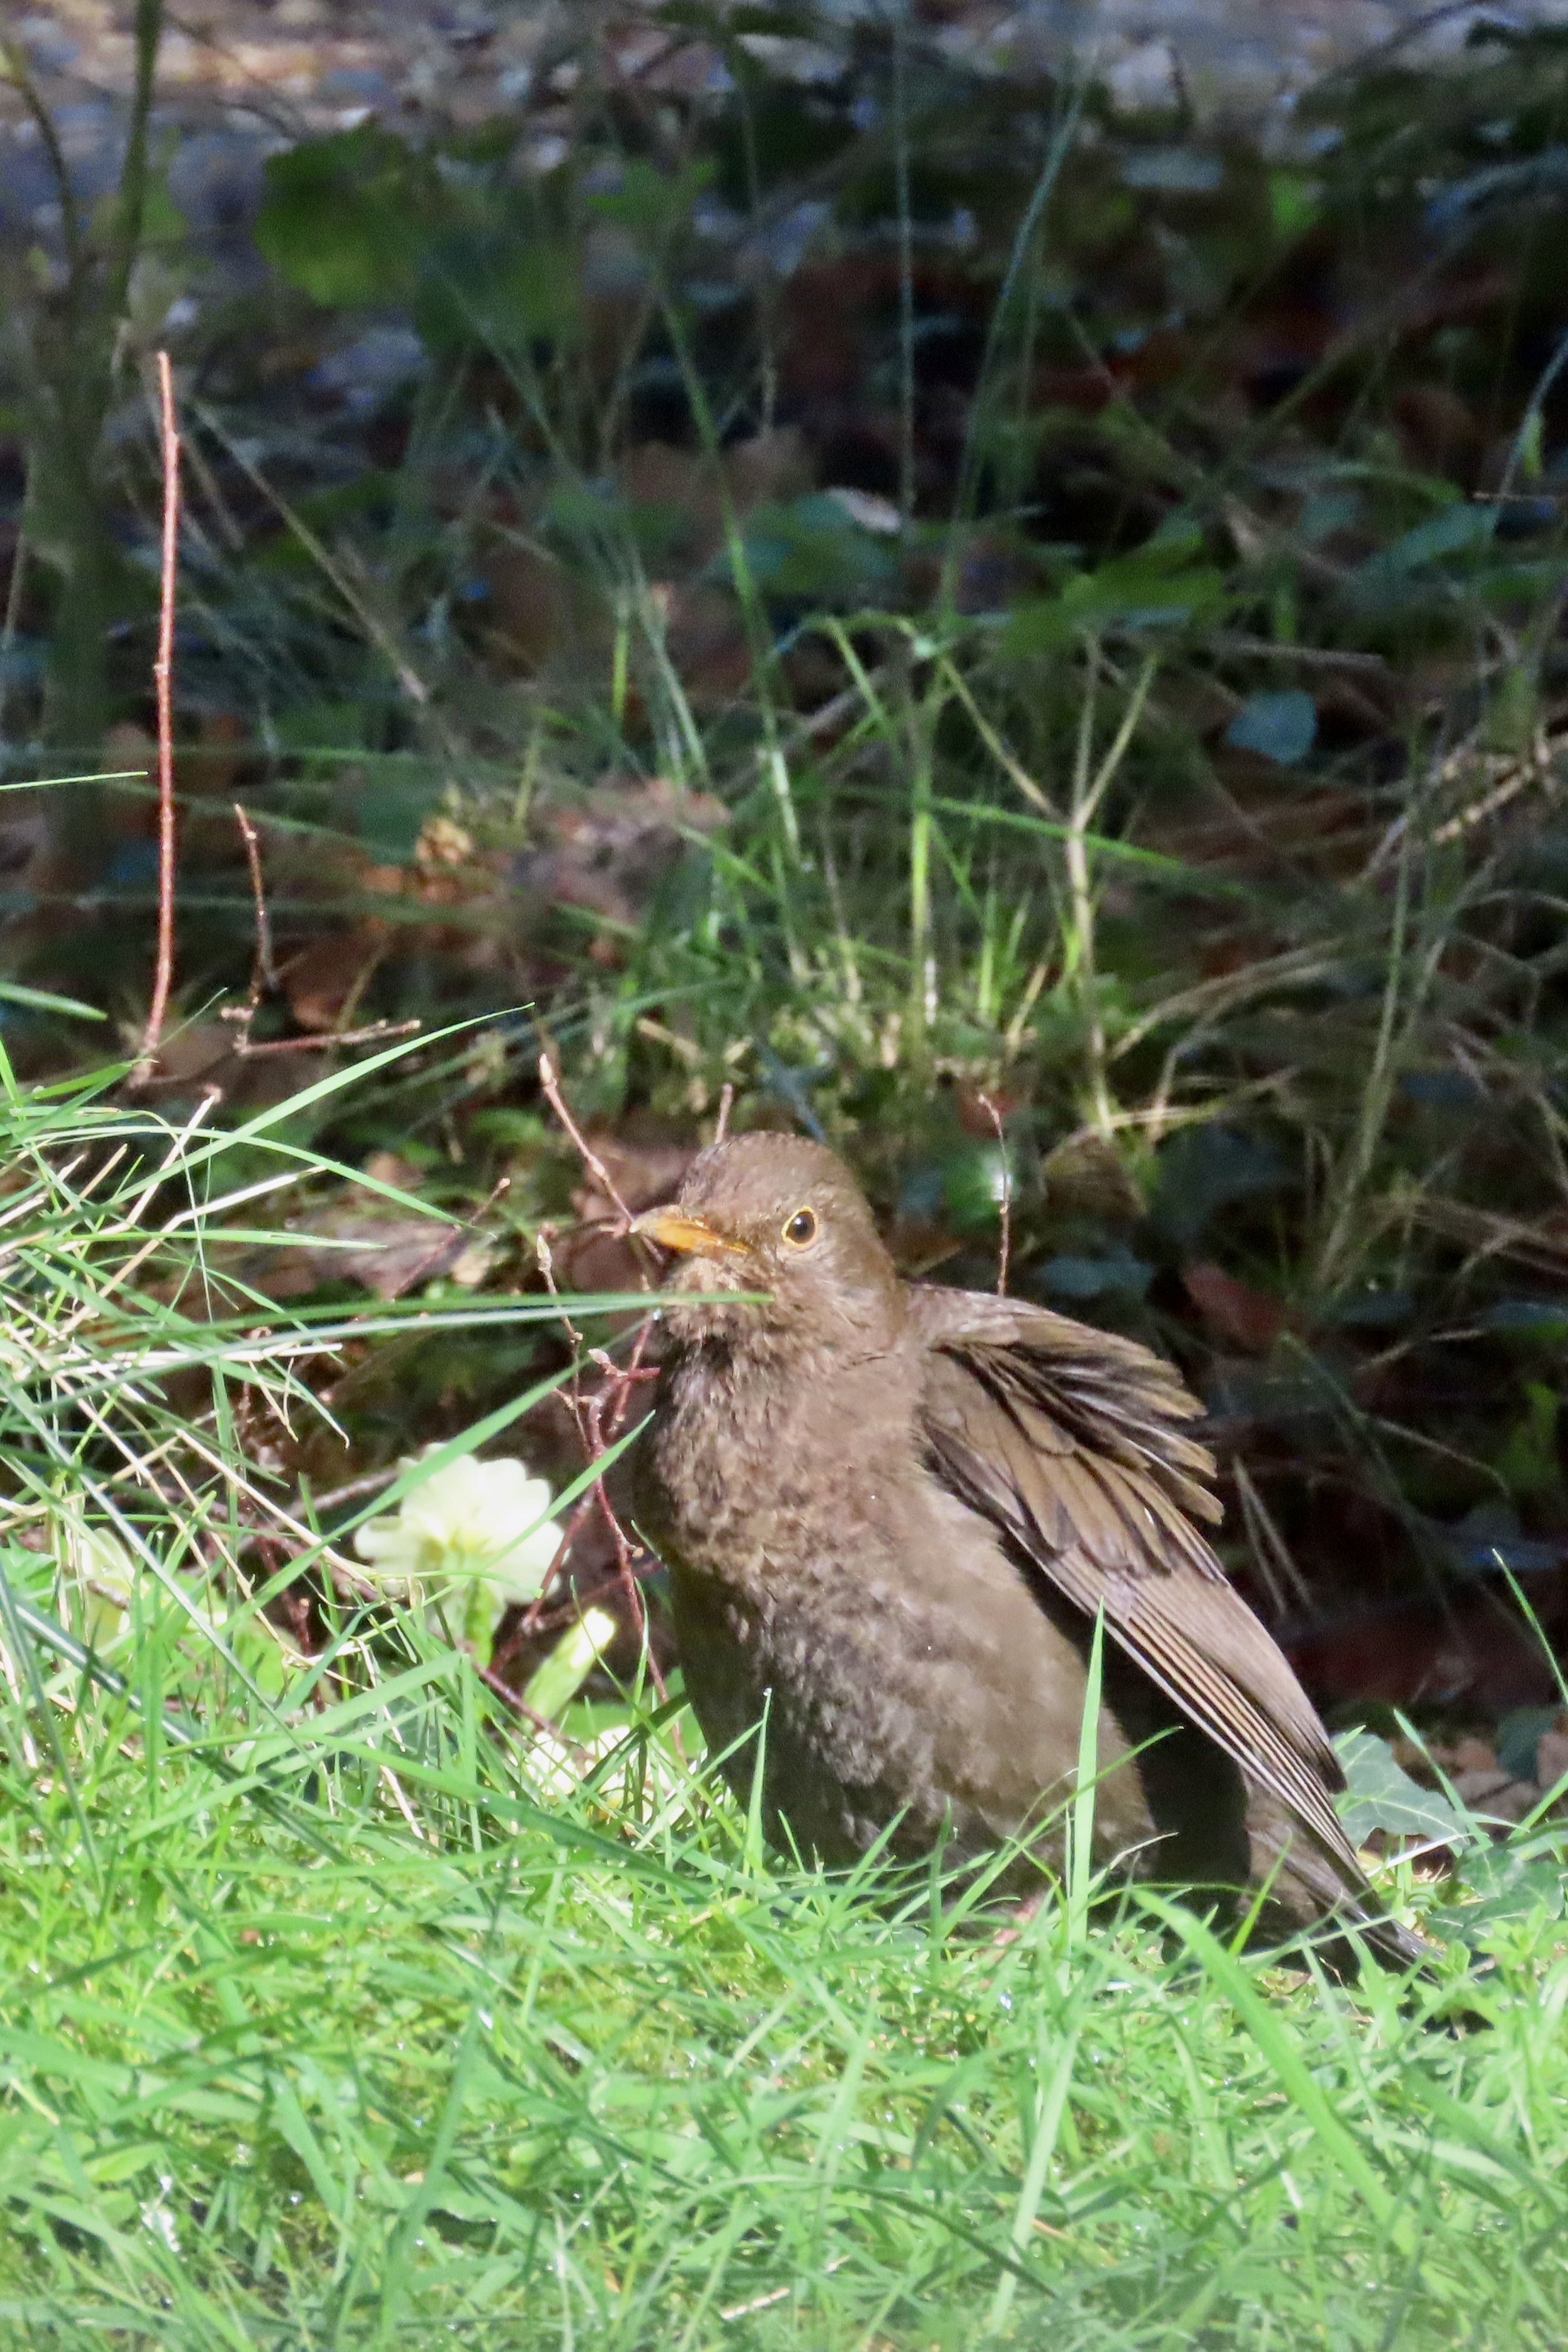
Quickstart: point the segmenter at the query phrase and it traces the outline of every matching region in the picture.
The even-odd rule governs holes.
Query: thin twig
[[[558,1307],[560,1318],[569,1342],[578,1354],[586,1354],[586,1345],[565,1308],[555,1276],[551,1240],[555,1228],[544,1223],[535,1232],[534,1245],[536,1260],[547,1290]]]
[[[716,1145],[724,1141],[736,1090],[732,1082],[725,1081],[721,1087],[713,1140]]]
[[[646,1319],[637,1332],[628,1364],[620,1365],[603,1349],[587,1348],[566,1311],[556,1280],[549,1228],[541,1228],[535,1234],[535,1252],[542,1280],[558,1307],[565,1334],[579,1357],[586,1357],[603,1375],[596,1387],[585,1392],[576,1368],[564,1395],[589,1465],[601,1461],[622,1432],[635,1389],[657,1375],[641,1362],[650,1329]],[[564,1532],[551,1572],[553,1579],[568,1558],[590,1505],[596,1508],[613,1546],[618,1578],[635,1624],[643,1640],[651,1680],[662,1703],[667,1692],[649,1642],[647,1612],[637,1576],[637,1547],[621,1525],[602,1475],[597,1475]],[[616,1209],[625,1233],[632,1226],[632,1213],[600,1156],[592,1149],[565,1103],[551,1055],[540,1055],[538,1066],[540,1087],[599,1189]],[[542,1591],[523,1622],[527,1630],[536,1623],[543,1604]],[[731,1090],[726,1087],[721,1118],[727,1118]]]
[[[245,1030],[248,1007],[221,1009],[218,1018],[233,1022],[239,1032],[232,1047],[237,1058],[249,1059],[297,1052],[332,1051],[342,1047],[382,1042],[416,1034],[424,1024],[418,1017],[397,1023],[381,1021],[354,1029],[310,1034],[251,1043]]]
[[[797,2285],[784,2286],[721,2310],[719,2317],[728,2323],[777,2305],[799,2291]],[[828,2276],[842,2267],[850,2259],[847,2253],[834,2258],[823,2265],[821,2275]]]
[[[1012,1181],[1002,1117],[999,1108],[989,1095],[982,1091],[973,1097],[989,1118],[995,1134],[1001,1156],[1002,1192],[999,1205],[1000,1227],[1000,1248],[995,1291],[997,1297],[1006,1297],[1011,1243]]]
[[[634,1216],[600,1157],[587,1141],[564,1102],[555,1068],[548,1052],[540,1054],[537,1072],[541,1089],[604,1195],[611,1201],[622,1221],[622,1232],[629,1230]]]
[[[234,811],[245,846],[255,908],[255,957],[251,984],[251,997],[258,1003],[263,988],[275,988],[278,984],[269,920],[265,898],[258,839],[254,823],[241,803],[234,803]]]
[[[255,948],[251,978],[245,1004],[219,1009],[218,1018],[236,1027],[232,1049],[237,1058],[248,1059],[303,1051],[331,1051],[344,1046],[377,1043],[416,1034],[423,1025],[419,1017],[397,1023],[382,1020],[357,1027],[254,1043],[250,1032],[265,992],[280,986],[266,901],[258,838],[253,821],[240,803],[232,803],[246,851],[255,911]]]
[[[156,1065],[173,980],[174,932],[175,818],[173,773],[172,688],[179,517],[179,443],[175,420],[172,368],[167,352],[157,352],[163,489],[158,650],[153,670],[156,702],[159,810],[159,877],[157,947],[153,988],[134,1082],[144,1086]]]
[[[557,1724],[533,1708],[489,1664],[482,1664],[468,1645],[463,1644],[480,1681],[537,1732],[547,1735],[562,1742],[581,1770],[586,1769],[593,1760],[588,1750],[564,1735]]]
[[[8,684],[28,554],[28,543],[25,529],[18,525],[3,625],[0,625],[0,738],[3,738],[8,698]]]
[[[584,1401],[593,1457],[602,1459],[624,1424],[633,1389],[650,1375],[640,1362],[650,1328],[646,1319],[637,1333],[630,1363],[624,1368],[611,1367],[600,1390]],[[636,1576],[635,1553],[647,1557],[645,1547],[634,1547],[617,1516],[602,1474],[595,1478],[594,1495],[615,1549],[619,1577],[637,1633],[645,1644],[648,1671],[660,1704],[668,1696],[648,1635],[647,1611]]]

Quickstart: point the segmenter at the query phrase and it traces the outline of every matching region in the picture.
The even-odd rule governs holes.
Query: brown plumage
[[[678,1255],[662,1311],[669,1346],[637,1471],[638,1522],[670,1570],[675,1622],[689,1698],[715,1750],[742,1743],[727,1769],[739,1795],[750,1793],[754,1752],[742,1737],[767,1713],[763,1806],[767,1834],[836,1864],[853,1861],[889,1829],[895,1855],[978,1859],[1039,1823],[1035,1850],[1059,1867],[1062,1805],[1074,1785],[1092,1624],[1102,1608],[1107,1638],[1096,1799],[1096,1857],[1150,1879],[1236,1895],[1270,1881],[1268,1925],[1275,1933],[1335,1917],[1358,1923],[1383,1957],[1401,1965],[1421,1956],[1419,1942],[1381,1911],[1331,1801],[1343,1780],[1323,1728],[1289,1664],[1237,1593],[1195,1522],[1216,1520],[1210,1455],[1183,1428],[1198,1411],[1172,1368],[1140,1346],[1022,1302],[900,1280],[851,1173],[831,1151],[796,1138],[741,1135],[700,1155],[672,1207],[647,1213],[635,1228]],[[1004,1882],[1021,1891],[1038,1880],[1026,1861]],[[695,1293],[766,1293],[703,1304]]]

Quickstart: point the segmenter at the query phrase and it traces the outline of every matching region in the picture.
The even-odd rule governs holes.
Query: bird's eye
[[[806,1248],[816,1239],[818,1230],[818,1219],[814,1210],[807,1206],[797,1209],[786,1221],[782,1229],[782,1238],[788,1244],[796,1248]]]

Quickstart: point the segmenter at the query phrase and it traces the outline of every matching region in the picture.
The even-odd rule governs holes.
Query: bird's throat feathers
[[[738,1253],[723,1256],[703,1253],[686,1257],[674,1268],[662,1294],[660,1319],[677,1350],[701,1350],[715,1370],[733,1360],[752,1360],[773,1382],[819,1377],[839,1365],[879,1356],[896,1342],[904,1319],[901,1297],[894,1287],[803,1289],[788,1279],[770,1284],[768,1269]]]

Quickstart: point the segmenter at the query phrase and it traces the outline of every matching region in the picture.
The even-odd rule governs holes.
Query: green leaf
[[[465,227],[442,236],[422,257],[416,319],[426,343],[447,347],[480,346],[500,352],[521,351],[541,337],[562,342],[571,336],[581,314],[578,267],[570,247],[512,225],[499,229]]]
[[[1467,1843],[1468,1835],[1461,1818],[1445,1797],[1420,1786],[1396,1761],[1387,1741],[1363,1729],[1343,1733],[1334,1743],[1347,1782],[1347,1792],[1338,1802],[1347,1834],[1359,1845],[1373,1831],[1422,1840],[1436,1840],[1452,1844]]]
[[[1345,583],[1347,593],[1359,604],[1385,602],[1411,578],[1447,558],[1473,554],[1489,546],[1495,535],[1498,518],[1497,508],[1471,505],[1459,498],[1358,566]]]
[[[277,273],[324,308],[354,307],[395,300],[407,294],[415,281],[420,247],[421,171],[418,161],[401,141],[371,123],[349,131],[306,142],[270,158],[266,165],[266,194],[256,223],[256,244]]]
[[[689,163],[671,174],[645,159],[629,158],[622,163],[619,187],[593,193],[587,201],[590,212],[628,231],[646,250],[658,247],[689,221],[696,199],[715,176],[716,164],[709,159]]]
[[[529,1681],[523,1695],[525,1704],[538,1716],[553,1719],[579,1692],[618,1630],[615,1618],[605,1609],[590,1609],[563,1636]]]
[[[0,982],[0,1002],[10,1003],[29,1009],[58,1013],[75,1017],[100,1021],[108,1017],[101,1010],[78,1000],[8,981]]]
[[[1489,542],[1495,534],[1498,517],[1495,507],[1472,506],[1458,499],[1436,516],[1407,532],[1371,562],[1396,572],[1408,572],[1447,555],[1461,552]]]
[[[1298,236],[1312,226],[1321,213],[1323,194],[1321,183],[1286,169],[1269,173],[1268,185],[1270,215],[1277,234],[1284,239]]]
[[[879,539],[857,523],[837,500],[826,494],[810,494],[788,502],[760,505],[747,518],[742,546],[742,561],[755,589],[765,597],[792,604],[843,606],[871,603],[891,592],[898,576],[897,560]],[[736,568],[728,554],[719,557],[713,570],[727,576]]]
[[[1560,1710],[1555,1705],[1515,1707],[1504,1715],[1498,1725],[1495,1744],[1500,1767],[1519,1780],[1532,1780],[1536,1778],[1537,1748],[1542,1736],[1556,1727]]]
[[[1550,1918],[1563,1918],[1568,1888],[1562,1862],[1551,1855],[1530,1855],[1512,1843],[1494,1844],[1481,1844],[1465,1858],[1462,1874],[1465,1885],[1479,1901],[1448,1908],[1447,1916],[1459,1921],[1461,1933],[1524,1919],[1542,1910]]]
[[[1013,655],[1028,655],[1058,647],[1078,635],[1099,630],[1113,623],[1124,627],[1175,625],[1214,610],[1224,598],[1224,582],[1217,569],[1193,559],[1203,551],[1200,533],[1185,528],[1161,532],[1131,554],[1112,559],[1092,572],[1073,574],[1057,598],[1026,602],[1014,609],[1004,635],[1004,649]]]
[[[1228,746],[1252,751],[1279,765],[1295,765],[1310,751],[1317,732],[1317,710],[1312,696],[1300,689],[1255,692],[1244,702],[1226,730],[1225,740]]]
[[[1544,1381],[1531,1381],[1523,1383],[1524,1411],[1510,1431],[1497,1458],[1496,1467],[1511,1495],[1525,1498],[1554,1493],[1563,1481],[1556,1444],[1561,1401],[1557,1389]]]

